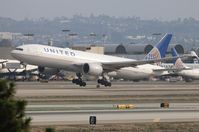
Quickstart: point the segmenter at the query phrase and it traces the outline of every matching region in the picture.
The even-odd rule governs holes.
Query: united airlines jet
[[[174,59],[173,64],[174,62],[174,67],[173,72],[183,77],[186,82],[190,82],[194,80],[199,80],[199,70],[198,68],[194,68],[194,69],[189,67],[184,63],[182,62],[181,58],[176,58],[178,59]],[[172,48],[172,55],[175,57],[179,56],[178,55],[176,50],[174,49],[176,48]]]
[[[81,51],[69,49],[70,48],[60,48],[56,47],[37,44],[28,44],[19,46],[14,50],[11,53],[13,57],[21,61],[29,64],[36,65],[44,67],[48,67],[62,69],[69,71],[76,72],[78,78],[73,79],[72,83],[82,86],[86,86],[86,82],[82,80],[82,75],[86,74],[88,75],[99,76],[98,83],[107,86],[111,86],[108,74],[109,72],[122,70],[122,68],[128,67],[132,67],[137,69],[136,73],[131,73],[136,75],[139,71],[140,73],[146,72],[142,69],[137,68],[137,66],[142,65],[146,69],[163,68],[156,65],[151,65],[155,63],[159,64],[161,60],[162,61],[171,60],[171,58],[164,58],[164,57],[172,36],[171,34],[166,34],[154,48],[149,53],[144,60],[136,60],[118,57],[107,55],[103,55]],[[147,75],[150,73],[146,73]]]

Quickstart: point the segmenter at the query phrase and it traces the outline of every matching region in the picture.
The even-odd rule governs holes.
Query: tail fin
[[[196,55],[195,51],[191,51],[191,55],[194,57],[199,60],[199,58],[197,54]]]
[[[165,57],[165,56],[167,49],[172,37],[172,34],[166,34],[155,46],[145,57],[144,59],[147,60],[157,59],[161,59],[161,58]]]
[[[173,60],[173,65],[174,63],[175,68],[179,69],[183,69],[187,67],[186,66],[182,61],[181,58],[177,58]],[[175,48],[172,48],[171,51],[172,51],[172,55],[173,57],[177,57],[178,55],[178,54]]]

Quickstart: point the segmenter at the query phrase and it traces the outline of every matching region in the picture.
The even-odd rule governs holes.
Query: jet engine
[[[103,70],[102,66],[100,64],[90,63],[92,64],[86,63],[83,65],[83,73],[86,74],[97,76],[98,76],[102,74]]]

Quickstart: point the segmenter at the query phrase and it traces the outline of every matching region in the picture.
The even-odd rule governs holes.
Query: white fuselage
[[[190,69],[180,70],[173,73],[175,73],[181,76],[190,78],[198,80],[199,78],[199,64],[195,63],[197,64],[191,63],[185,63],[186,66],[192,68]],[[163,66],[161,67],[166,67],[164,68],[168,69],[171,68],[169,69],[175,68],[174,64],[168,63],[169,64],[165,63],[161,65]]]
[[[78,66],[79,64],[88,63],[97,63],[102,64],[100,63],[119,62],[127,62],[134,61],[131,59],[117,57],[105,55],[91,53],[80,51],[74,50],[67,48],[61,48],[49,46],[34,44],[30,44],[32,45],[23,45],[23,51],[17,50],[12,51],[12,55],[17,59],[23,62],[25,62],[29,64],[47,67],[64,69],[68,71],[79,72],[81,72],[82,69]],[[153,69],[162,69],[162,67],[154,65],[148,64],[144,64],[146,65],[142,65],[135,67],[128,67],[122,68],[116,71],[116,75],[119,76],[126,78],[133,79],[133,78],[138,79],[148,78],[150,76],[156,74],[168,74],[168,72],[155,73],[154,74]]]
[[[148,64],[143,64],[145,65],[141,65],[134,67],[128,67],[122,68],[116,71],[112,72],[109,73],[110,76],[117,78],[121,78],[131,80],[136,80],[147,79],[153,76],[157,76],[166,75],[169,73],[166,71],[159,71],[157,72],[153,70],[158,69],[165,69],[161,67],[160,66]]]
[[[23,62],[30,64],[47,67],[58,68],[76,72],[77,68],[78,68],[78,64],[87,63],[99,63],[112,62],[116,62],[120,61],[121,62],[125,62],[132,61],[131,59],[127,59],[123,58],[110,56],[97,54],[84,52],[70,49],[68,48],[61,48],[48,46],[33,44],[31,45],[24,45],[23,47],[23,51],[15,50],[11,53],[15,58]]]
[[[199,79],[199,69],[191,69],[189,70],[182,70],[178,72],[177,73],[177,74],[182,76],[185,77],[186,77],[197,80]]]

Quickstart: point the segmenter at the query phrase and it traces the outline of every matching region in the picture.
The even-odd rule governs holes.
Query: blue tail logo
[[[159,51],[155,46],[148,54],[145,58],[145,60],[159,59],[161,58],[161,55]]]
[[[181,59],[179,58],[178,58],[175,63],[176,64],[174,64],[177,69],[181,69],[185,68],[185,66]]]
[[[180,69],[182,69],[186,67],[184,63],[182,62],[181,58],[178,58],[173,60],[173,65],[174,63],[175,68]],[[172,55],[173,57],[177,57],[178,55],[178,54],[175,48],[172,48],[171,51],[172,51]]]
[[[167,49],[172,37],[172,34],[166,34],[155,46],[145,57],[145,60],[160,59],[164,57],[165,57],[165,56]]]

